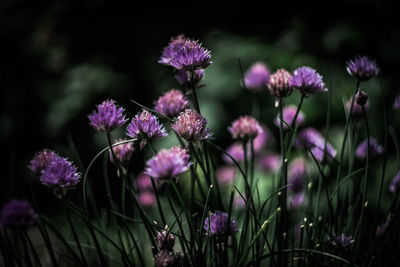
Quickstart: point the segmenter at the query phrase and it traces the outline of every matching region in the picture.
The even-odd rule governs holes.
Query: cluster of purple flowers
[[[286,97],[292,94],[293,90],[292,86],[290,85],[290,81],[292,77],[291,73],[284,69],[278,69],[276,72],[271,75],[267,85],[272,96],[275,96],[279,98]]]
[[[128,142],[126,143],[121,144],[112,147],[113,151],[113,154],[110,149],[110,160],[114,163],[120,162],[118,163],[123,163],[127,162],[131,158],[134,151],[134,147],[132,142]],[[115,142],[116,143],[127,141],[127,139],[116,139]],[[117,162],[115,162],[113,155],[115,155]]]
[[[95,111],[90,115],[88,117],[90,121],[91,126],[98,131],[103,132],[110,133],[115,129],[120,127],[128,121],[123,114],[124,109],[116,105],[114,100],[106,100],[97,106],[97,111]]]
[[[241,116],[236,120],[231,124],[233,125],[229,128],[229,132],[231,133],[233,139],[239,139],[246,142],[250,139],[254,139],[255,138],[260,134],[263,132],[262,128],[260,124],[257,120],[250,116],[244,115],[246,116]]]
[[[46,149],[36,154],[32,161],[30,163],[29,168],[38,174],[40,173],[40,179],[42,183],[49,188],[53,189],[54,193],[58,196],[64,195],[67,190],[71,189],[78,184],[81,177],[80,173],[77,172],[77,168],[69,161],[65,158],[59,156],[55,153]]]
[[[225,235],[226,234],[230,236],[236,234],[239,230],[239,226],[237,222],[231,218],[230,222],[229,220],[228,222],[228,214],[224,212],[216,211],[215,213],[211,213],[206,219],[205,217],[204,225],[204,229],[210,237],[211,236],[217,238],[217,241],[222,241],[222,239]]]
[[[357,56],[353,59],[348,61],[347,64],[346,68],[348,72],[350,75],[355,77],[360,81],[366,81],[377,75],[379,73],[379,69],[375,61],[366,56]]]
[[[300,67],[293,72],[293,76],[290,80],[290,86],[299,90],[303,96],[307,97],[311,94],[314,94],[327,91],[327,88],[325,88],[325,85],[322,80],[322,76],[313,69],[309,67]]]
[[[212,136],[211,130],[207,127],[207,120],[203,117],[196,111],[191,109],[187,109],[179,115],[175,122],[172,126],[172,129],[181,137],[190,142],[196,142],[200,141],[205,140]]]
[[[168,230],[161,230],[163,231],[157,233],[157,242],[159,249],[160,247],[160,251],[155,257],[155,265],[158,267],[173,266],[175,267],[184,266],[184,257],[182,253],[176,252],[174,250],[175,240],[175,236],[167,231]]]
[[[126,131],[127,136],[141,140],[141,148],[143,148],[148,140],[150,139],[166,137],[167,133],[163,126],[159,123],[156,117],[145,110],[135,116],[130,123],[127,128],[127,133]]]
[[[289,195],[287,203],[289,208],[297,209],[303,206],[307,200],[307,198],[304,193],[304,185],[306,181],[306,177],[308,174],[308,167],[306,159],[300,157],[295,159],[289,164],[288,171],[288,183],[289,187],[288,188],[291,194]]]
[[[164,49],[161,57],[159,61],[162,64],[171,66],[178,70],[194,71],[199,69],[203,69],[207,67],[211,64],[211,56],[210,52],[205,48],[197,41],[187,38],[183,35],[179,35],[178,37],[172,38],[170,43]]]
[[[190,103],[181,91],[173,89],[167,92],[157,100],[157,103],[154,109],[158,112],[168,117],[174,117],[178,115],[187,108],[189,107]]]
[[[383,154],[383,147],[377,143],[376,139],[372,138],[370,138],[369,143],[369,157],[373,159]],[[367,149],[368,145],[367,144],[368,140],[366,139],[357,147],[355,155],[360,159],[365,159],[367,155]]]
[[[38,216],[33,209],[29,202],[24,200],[19,200],[13,199],[6,203],[3,207],[1,211],[0,221],[3,228],[12,230],[17,231],[24,231],[28,229],[33,225],[38,222]]]
[[[312,154],[319,162],[323,162],[332,160],[336,155],[337,151],[333,148],[315,128],[306,128],[299,133],[300,138],[303,140],[305,146],[309,149]],[[296,140],[297,146],[303,144],[300,140]]]
[[[265,88],[266,88],[268,82],[270,78],[270,73],[266,65],[262,62],[255,62],[245,74],[244,83],[247,89],[248,89],[254,92],[260,92]]]
[[[152,186],[151,177],[142,172],[136,178],[136,184],[138,191],[138,200],[142,206],[146,208],[154,206],[156,202],[156,198],[154,194],[153,188]],[[158,185],[158,183],[155,184]]]
[[[162,148],[156,156],[147,161],[146,165],[146,169],[145,173],[151,177],[159,179],[160,182],[174,178],[187,171],[191,165],[190,158],[185,149],[176,146],[168,150]]]
[[[305,120],[305,117],[303,112],[299,111],[298,115],[297,116],[296,121],[294,124],[293,121],[297,111],[297,108],[293,105],[289,105],[283,109],[283,121],[286,122],[282,124],[284,130],[288,130],[289,128],[289,126],[299,126],[303,124]],[[278,127],[280,127],[280,116],[278,115],[275,120],[275,125]]]

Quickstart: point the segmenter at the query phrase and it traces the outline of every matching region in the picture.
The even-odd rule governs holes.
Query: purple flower
[[[395,193],[400,192],[400,170],[395,177],[393,179],[389,187],[390,192]]]
[[[30,165],[27,167],[29,168],[34,172],[37,174],[40,174],[42,170],[46,168],[48,164],[54,160],[58,155],[54,152],[50,150],[46,149],[41,150],[43,151],[38,152],[30,162]]]
[[[307,204],[307,198],[303,192],[299,192],[288,196],[287,207],[287,208],[296,210],[301,208]]]
[[[218,168],[217,167],[216,174],[217,182],[222,185],[230,185],[234,183],[236,176],[236,167],[234,166],[229,165],[225,165]]]
[[[190,142],[196,142],[207,139],[212,136],[212,134],[207,126],[207,120],[198,113],[196,110],[187,109],[179,115],[175,122],[172,126],[172,129],[181,137]]]
[[[375,61],[366,56],[356,56],[355,58],[346,62],[347,64],[346,69],[348,73],[352,76],[356,77],[358,80],[362,81],[366,81],[375,76],[379,73],[379,69],[377,66]]]
[[[156,156],[147,161],[146,165],[146,169],[145,173],[150,176],[154,178],[158,178],[160,181],[175,178],[188,170],[191,164],[188,158],[190,158],[185,149],[176,146],[168,150],[162,148]]]
[[[78,184],[81,177],[80,173],[77,172],[77,168],[69,161],[65,158],[56,156],[53,161],[49,163],[47,167],[41,172],[41,177],[40,177],[42,184],[54,190],[54,193],[58,196],[64,195],[67,189],[71,189]]]
[[[299,135],[301,137],[308,149],[310,149],[315,158],[320,162],[324,162],[325,160],[329,161],[335,157],[337,152],[322,136],[316,129],[312,128],[307,128],[303,130],[302,130]],[[298,144],[304,144],[299,140],[295,142]],[[326,151],[325,148],[325,142],[326,144]]]
[[[153,193],[153,192],[148,191],[138,192],[138,200],[141,205],[145,208],[148,208],[154,206],[156,202],[156,199]]]
[[[238,228],[239,226],[237,222],[235,220],[231,219],[229,225],[229,230],[228,227],[228,214],[224,212],[217,211],[214,213],[210,213],[209,217],[205,218],[204,225],[204,230],[206,230],[208,234],[208,235],[213,236],[218,238],[224,237],[225,234],[232,235],[236,234],[239,230]]]
[[[244,155],[243,146],[241,143],[237,142],[236,142],[232,144],[226,149],[226,152],[230,155],[239,163],[243,162],[244,160]],[[230,164],[234,164],[231,158],[229,157],[225,154],[223,154],[223,159],[225,163]],[[248,156],[250,155],[248,152]]]
[[[292,77],[290,81],[290,86],[299,89],[302,94],[307,98],[310,94],[314,94],[327,91],[329,89],[325,88],[325,85],[322,80],[322,76],[316,72],[317,71],[309,67],[303,67],[299,68],[295,70]]]
[[[37,215],[28,201],[21,200],[17,200],[13,199],[15,200],[11,200],[4,205],[1,211],[1,222],[2,226],[6,229],[24,231],[28,229],[38,221],[38,215]]]
[[[239,195],[235,195],[233,202],[233,206],[237,209],[241,209],[245,207],[246,205],[246,203],[244,199]]]
[[[141,172],[136,178],[136,183],[137,187],[139,190],[140,191],[151,190],[149,191],[153,190],[152,184],[151,180],[152,178],[143,172]],[[157,183],[156,184],[157,186]]]
[[[127,120],[123,114],[124,108],[115,105],[115,100],[107,100],[98,105],[97,106],[97,111],[93,111],[93,113],[88,116],[91,126],[98,131],[103,132],[107,132],[107,133],[111,132],[115,129],[120,127],[125,124]]]
[[[254,92],[260,92],[265,88],[268,81],[269,81],[270,73],[266,65],[262,62],[255,62],[246,73],[244,79],[244,83],[247,89],[249,89]]]
[[[209,66],[212,62],[211,61],[211,56],[210,51],[203,47],[198,41],[190,40],[186,40],[183,44],[174,47],[174,52],[170,54],[172,55],[171,59],[168,64],[176,69],[180,70],[193,71],[200,69],[204,69]]]
[[[202,79],[204,75],[204,70],[202,69],[198,69],[200,70],[196,70],[192,73],[194,74],[192,78],[191,76],[191,72],[189,72],[185,70],[178,70],[176,75],[175,76],[176,80],[177,79],[179,84],[187,87],[192,83],[195,85],[197,85]]]
[[[164,230],[162,231],[157,233],[157,241],[158,245],[161,250],[167,250],[172,251],[175,244],[175,236],[167,231],[168,230]]]
[[[281,157],[280,155],[276,153],[271,152],[260,156],[258,157],[257,163],[261,166],[264,171],[269,173],[273,173],[279,170],[281,166]]]
[[[297,158],[290,163],[288,169],[288,182],[289,186],[288,189],[293,192],[297,193],[303,190],[305,179],[307,175],[307,163],[305,159],[301,157]]]
[[[127,135],[132,138],[137,138],[142,140],[140,145],[142,149],[146,143],[148,139],[159,138],[167,136],[166,130],[163,127],[158,121],[156,117],[151,114],[148,111],[144,110],[135,116],[130,123],[127,128]]]
[[[297,109],[298,108],[293,105],[291,105],[284,108],[282,114],[283,112],[283,121],[287,123],[288,125],[292,126],[295,115],[296,115]],[[297,115],[295,126],[296,124],[299,126],[303,124],[305,119],[303,112],[299,111],[298,116]],[[278,115],[275,120],[275,125],[278,127],[280,127],[280,116]],[[282,123],[283,125],[284,130],[288,130],[290,128],[284,123]]]
[[[384,236],[388,231],[392,223],[393,215],[390,213],[389,213],[384,223],[381,225],[377,227],[376,236],[376,237],[380,238]]]
[[[190,104],[190,103],[181,91],[173,89],[167,92],[157,100],[157,103],[154,109],[158,112],[168,117],[174,117],[187,108]]]
[[[369,154],[370,158],[375,158],[380,155],[383,154],[383,147],[377,143],[377,142],[374,138],[370,138],[369,147]],[[355,154],[357,158],[361,159],[365,159],[367,154],[367,139],[365,139],[357,148]]]
[[[247,140],[256,138],[263,131],[261,126],[257,120],[250,116],[244,115],[246,116],[241,116],[236,120],[233,122],[231,127],[229,127],[229,131],[231,134],[233,139],[240,139],[243,141],[247,141]]]
[[[172,251],[168,250],[161,250],[155,257],[155,266],[158,267],[183,267],[184,265],[184,257],[182,253]]]
[[[363,115],[362,106],[356,103],[356,101],[354,101],[353,106],[352,112],[352,116],[356,119],[358,119],[362,118]],[[347,112],[350,112],[351,105],[353,97],[351,97],[346,103],[345,105]],[[367,101],[364,106],[364,109],[367,110],[369,105],[369,101]]]
[[[121,144],[113,147],[113,151],[116,158],[117,158],[118,162],[124,163],[128,161],[131,157],[133,153],[134,149],[133,143],[132,142],[128,142],[128,143]],[[114,141],[116,142],[114,143],[118,143],[123,141],[127,141],[127,139],[118,139]],[[110,160],[114,163],[115,163],[111,150],[110,151]]]
[[[337,247],[342,249],[346,249],[350,247],[353,242],[354,244],[354,239],[353,241],[352,236],[346,236],[343,234],[341,234],[341,235],[335,238],[332,242],[333,245]]]
[[[395,108],[393,109],[400,109],[400,95],[398,95],[395,99],[393,107]]]
[[[271,75],[267,84],[268,87],[270,91],[271,95],[275,96],[279,98],[285,97],[290,95],[293,91],[293,87],[290,85],[290,81],[292,77],[291,73],[284,69],[278,69],[276,72]]]
[[[182,34],[175,37],[171,37],[171,40],[167,47],[164,48],[163,51],[162,55],[159,61],[159,63],[166,65],[170,65],[169,64],[171,60],[175,55],[178,48],[182,47],[184,43],[189,39]]]

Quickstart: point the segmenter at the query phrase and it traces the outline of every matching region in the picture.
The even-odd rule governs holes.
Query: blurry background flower
[[[33,209],[29,202],[24,200],[19,200],[13,199],[8,202],[2,207],[0,221],[1,219],[1,226],[5,229],[17,230],[22,231],[26,230],[38,221],[38,216]]]
[[[353,59],[348,61],[347,64],[346,68],[349,74],[355,77],[359,80],[362,81],[366,81],[375,76],[379,73],[379,69],[377,66],[375,61],[366,56],[357,56]]]
[[[260,92],[266,89],[267,83],[269,80],[270,74],[268,69],[266,65],[262,62],[255,62],[246,73],[244,80],[245,85],[248,90],[255,92]]]

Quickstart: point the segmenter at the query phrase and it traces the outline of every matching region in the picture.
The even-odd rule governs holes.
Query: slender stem
[[[364,218],[365,202],[366,197],[368,180],[367,181],[368,173],[369,157],[370,143],[370,139],[368,123],[367,115],[364,106],[362,106],[363,115],[365,120],[367,139],[367,144],[366,163],[366,167],[363,181],[364,185],[362,200],[362,206],[360,218],[357,226],[355,234],[355,238],[357,238]]]
[[[355,97],[359,89],[360,85],[360,80],[357,80],[356,87],[352,97],[350,109],[348,112],[346,119],[344,136],[343,138],[340,155],[340,163],[338,167],[336,183],[336,187],[339,184],[340,180],[341,171],[343,163],[343,159],[344,155],[346,140],[347,140],[348,130],[350,123],[350,118],[352,114],[353,109],[355,100]],[[339,192],[338,192],[336,200],[336,207],[339,203]]]

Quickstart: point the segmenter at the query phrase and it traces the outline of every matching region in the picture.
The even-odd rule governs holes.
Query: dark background
[[[125,4],[102,1],[29,1],[3,0],[0,4],[0,78],[1,82],[0,125],[0,137],[4,159],[2,163],[0,202],[23,193],[20,185],[30,184],[35,179],[26,167],[35,152],[45,147],[57,150],[60,154],[71,157],[69,135],[77,147],[83,164],[87,165],[104,140],[89,127],[87,116],[97,104],[107,98],[114,98],[128,110],[129,118],[139,110],[128,100],[132,98],[146,105],[151,105],[161,89],[153,90],[161,79],[170,74],[166,68],[156,63],[162,50],[172,36],[182,33],[202,41],[233,37],[268,44],[284,51],[288,46],[291,52],[311,55],[319,62],[339,66],[344,73],[344,62],[358,54],[367,54],[376,59],[381,69],[381,77],[385,82],[385,98],[390,102],[398,93],[398,70],[400,39],[397,23],[399,11],[387,2],[377,1],[324,1],[323,6],[284,3],[280,4],[264,2],[264,5],[247,2],[213,5],[198,2],[190,7],[183,3],[169,3],[168,7],[158,6],[154,1],[152,8],[144,8],[137,3]],[[228,103],[220,102],[230,113],[242,102],[238,96]],[[292,47],[290,41],[282,42],[284,36],[292,36],[296,41]],[[232,114],[222,124],[226,125],[239,114]],[[333,114],[333,121],[343,119],[342,113]],[[250,59],[241,58],[246,69],[251,63]],[[227,133],[217,132],[216,137],[227,136]],[[212,42],[203,44],[212,51]],[[324,126],[323,119],[315,121]]]

